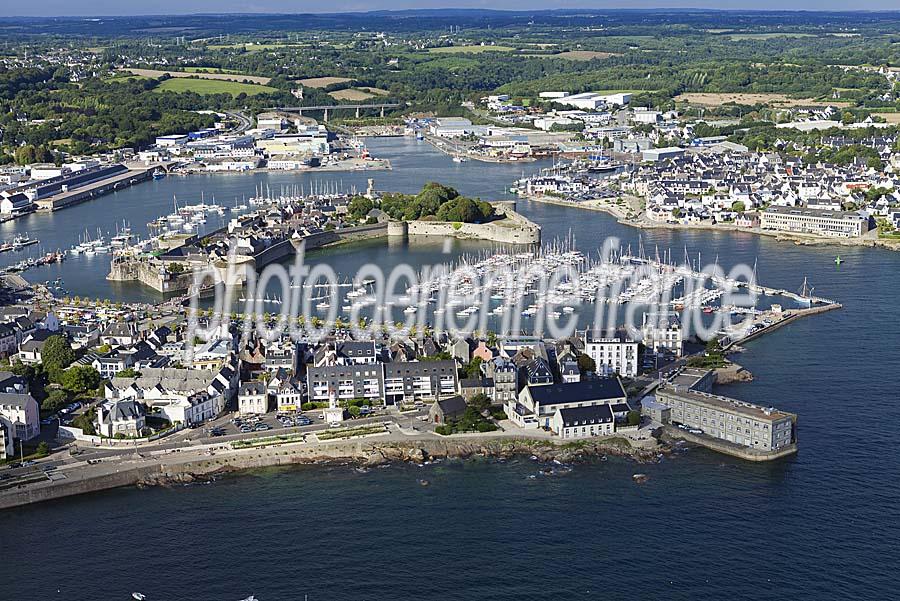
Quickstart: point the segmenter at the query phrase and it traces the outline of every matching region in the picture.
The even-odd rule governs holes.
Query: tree
[[[479,393],[472,396],[468,403],[470,407],[474,408],[474,409],[480,413],[486,409],[489,409],[492,403],[491,398],[487,394]]]
[[[739,213],[744,212],[746,209],[745,203],[742,201],[735,201],[732,205],[732,210]]]
[[[90,366],[82,366],[76,365],[65,371],[62,377],[62,385],[67,390],[77,394],[82,394],[87,392],[96,390],[99,386],[102,379],[98,371],[94,368]]]
[[[351,200],[348,206],[348,211],[351,217],[357,220],[363,219],[374,207],[374,203],[369,199],[363,196],[354,196]]]
[[[361,411],[360,407],[355,405],[351,405],[348,409],[348,413],[353,417],[357,417],[360,415]]]
[[[627,414],[626,418],[628,426],[636,426],[640,424],[641,418],[640,412],[636,410],[630,410]]]
[[[35,456],[40,458],[47,457],[50,453],[50,448],[47,442],[41,441],[38,445],[35,452]]]
[[[464,369],[466,379],[467,378],[480,378],[482,374],[481,371],[481,367],[483,360],[479,357],[474,357]]]
[[[583,353],[577,356],[577,362],[580,373],[596,372],[596,366],[595,361],[588,355]]]
[[[75,353],[66,337],[59,335],[52,335],[46,339],[41,355],[43,365],[49,369],[55,368],[60,369],[66,369],[76,358]]]
[[[133,368],[130,367],[120,371],[116,374],[118,377],[129,378],[136,378],[141,376],[141,373]]]
[[[96,435],[96,429],[94,423],[96,416],[96,409],[92,409],[77,416],[73,421],[73,426],[82,430],[84,434],[91,435]]]
[[[57,411],[69,403],[69,396],[65,390],[58,389],[54,389],[49,391],[47,398],[41,403],[41,409],[48,413],[52,413]]]

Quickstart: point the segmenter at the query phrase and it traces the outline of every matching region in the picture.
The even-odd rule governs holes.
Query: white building
[[[761,229],[847,238],[860,237],[869,231],[869,222],[867,218],[856,213],[795,207],[770,207],[761,213]]]
[[[581,407],[557,408],[550,423],[552,431],[560,437],[566,439],[610,435],[615,432],[615,419],[608,403]]]
[[[95,426],[100,435],[112,438],[118,436],[123,437],[137,437],[141,435],[145,425],[145,410],[142,404],[133,400],[121,400],[102,403],[98,406]]]
[[[639,107],[635,108],[631,117],[632,122],[642,124],[656,124],[662,120],[662,113],[659,111],[650,110],[645,108]]]
[[[486,127],[473,125],[471,121],[465,118],[448,117],[446,118],[437,118],[431,128],[431,133],[437,137],[446,138],[452,138],[463,137],[472,134],[488,132]]]
[[[670,352],[681,358],[683,350],[683,334],[680,322],[677,315],[668,313],[649,313],[644,315],[642,330],[643,342],[646,348],[655,353],[664,352]]]
[[[574,416],[559,415],[559,410],[594,407],[604,405],[612,412],[611,406],[627,410],[627,396],[619,378],[596,378],[575,383],[534,386],[526,386],[520,393],[518,399],[506,403],[504,410],[511,421],[521,427],[529,428],[540,427],[547,428],[558,434],[562,433],[564,427],[576,427],[565,423],[572,421]],[[587,436],[607,433],[604,426],[601,431],[595,427],[592,435],[589,429],[584,432]],[[606,425],[598,422],[597,426]]]
[[[643,150],[642,155],[642,160],[655,162],[672,158],[679,158],[685,155],[685,149],[678,147],[664,147],[662,148],[654,148]]]
[[[40,434],[40,420],[38,403],[30,394],[20,393],[0,392],[0,417],[10,423],[13,438],[25,441],[31,440]]]
[[[8,195],[0,195],[0,213],[7,215],[21,215],[34,209],[34,204],[30,198],[22,192]]]
[[[52,163],[36,163],[29,166],[30,178],[33,180],[44,180],[62,177],[71,173],[71,169],[67,165],[58,166]]]
[[[267,413],[268,409],[268,395],[265,384],[260,381],[244,382],[240,387],[238,393],[238,410],[241,415],[261,415]]]
[[[585,110],[596,110],[606,106],[607,101],[605,96],[594,92],[587,92],[553,99],[553,101],[559,104]]]
[[[189,136],[185,134],[171,134],[173,135],[160,136],[156,138],[155,142],[156,146],[163,147],[173,147],[183,145],[187,143],[189,139]]]
[[[5,459],[14,455],[15,448],[13,442],[13,426],[4,418],[0,417],[0,459]]]
[[[627,377],[634,377],[638,375],[638,342],[632,339],[623,331],[618,331],[610,336],[606,336],[586,330],[584,340],[584,352],[593,359],[598,373],[605,375],[614,373]]]

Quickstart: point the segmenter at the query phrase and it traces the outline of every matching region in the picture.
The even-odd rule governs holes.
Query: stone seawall
[[[0,492],[0,509],[126,486],[163,484],[171,482],[186,482],[224,472],[276,466],[325,463],[338,461],[370,466],[393,462],[421,463],[433,458],[456,458],[465,459],[479,457],[507,458],[519,455],[533,456],[542,461],[579,462],[606,455],[628,457],[640,462],[656,461],[659,450],[655,440],[635,442],[619,437],[588,439],[572,442],[533,439],[526,436],[461,435],[449,439],[384,435],[362,439],[313,443],[298,443],[233,451],[225,445],[212,447],[212,452],[196,449],[190,452],[167,454],[158,459],[144,459],[140,466],[132,459],[105,462],[99,466],[104,472],[93,475],[85,471],[65,470],[69,475],[66,479]]]
[[[413,221],[405,222],[405,234],[409,236],[428,236],[451,237],[466,239],[477,239],[491,241],[506,244],[539,244],[541,240],[541,227],[522,216],[510,208],[507,203],[495,203],[495,208],[502,218],[495,221],[482,224],[453,222],[427,221]],[[395,226],[389,230],[389,235],[400,235],[404,233],[399,227]]]
[[[797,444],[794,443],[776,451],[763,451],[731,443],[704,435],[696,435],[673,426],[665,425],[663,435],[670,440],[683,440],[726,455],[753,462],[765,462],[775,460],[795,454],[798,450]]]

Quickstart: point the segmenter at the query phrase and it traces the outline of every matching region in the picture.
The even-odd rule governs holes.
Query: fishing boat
[[[38,244],[38,240],[29,238],[27,235],[19,235],[14,238],[12,244],[13,250],[19,250],[26,247],[36,244]]]

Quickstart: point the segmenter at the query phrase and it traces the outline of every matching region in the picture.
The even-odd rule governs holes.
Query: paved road
[[[131,446],[125,445],[114,448],[98,448],[83,442],[76,442],[65,445],[46,458],[35,461],[30,465],[17,468],[0,468],[0,486],[18,479],[54,472],[62,473],[68,469],[84,466],[87,461],[103,463],[107,460],[115,462],[165,451],[187,450],[205,445],[297,433],[313,433],[328,430],[329,426],[319,417],[321,410],[302,413],[313,421],[312,425],[304,426],[284,427],[278,422],[274,413],[265,414],[262,421],[270,425],[271,430],[240,433],[231,422],[233,414],[224,415],[196,429],[186,429],[157,442]],[[433,427],[421,418],[427,417],[428,410],[424,407],[419,410],[401,414],[395,409],[381,409],[373,416],[348,420],[342,423],[343,427],[370,425],[389,421],[394,424],[391,428],[398,428],[411,434],[433,432]],[[208,432],[215,427],[225,428],[226,432],[224,436],[213,436]]]
[[[252,120],[247,115],[239,111],[225,111],[225,114],[239,122],[238,126],[232,129],[230,133],[240,134],[251,128]]]

